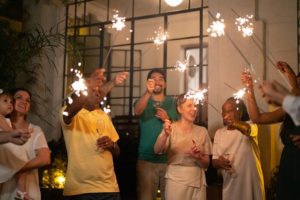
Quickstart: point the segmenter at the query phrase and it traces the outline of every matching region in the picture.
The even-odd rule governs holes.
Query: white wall
[[[46,99],[43,105],[39,105],[35,104],[34,107],[42,117],[39,117],[35,115],[30,115],[30,121],[35,124],[39,125],[43,130],[45,134],[48,141],[55,139],[55,140],[59,139],[61,133],[61,129],[59,121],[58,114],[62,105],[63,70],[64,50],[63,46],[56,50],[56,56],[50,53],[49,52],[49,56],[55,61],[56,69],[50,66],[46,60],[41,60],[44,68],[45,80],[47,87],[51,90],[51,94],[42,88],[42,90],[40,86],[36,85],[31,88],[29,88],[32,92],[37,94]],[[57,27],[59,32],[64,33],[65,23],[65,8],[63,4],[57,4],[47,3],[50,1],[42,0],[36,4],[29,0],[25,0],[24,5],[30,14],[28,20],[24,24],[24,29],[29,30],[33,28],[35,24],[39,24],[45,29],[43,30],[48,30],[52,27]],[[42,80],[42,77],[38,78]]]

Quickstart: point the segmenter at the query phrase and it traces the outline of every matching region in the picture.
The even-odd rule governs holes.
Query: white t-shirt
[[[240,131],[236,130],[227,130],[227,127],[221,128],[217,130],[214,138],[213,149],[213,155],[212,159],[217,159],[221,156],[227,154],[229,155],[229,159],[232,163],[232,167],[234,170],[234,174],[232,175],[227,171],[221,170],[223,177],[223,200],[239,199],[248,200],[258,199],[262,200],[265,199],[264,190],[263,176],[261,167],[260,163],[258,143],[257,139],[258,135],[258,129],[255,124],[251,124],[251,132],[250,136],[243,135]]]
[[[36,157],[36,150],[43,148],[48,148],[47,142],[45,138],[44,134],[40,127],[32,124],[28,125],[33,131],[28,141],[23,145],[17,145],[9,143],[0,145],[0,180],[7,182],[3,183],[0,198],[0,200],[13,200],[16,194],[17,186],[15,181],[14,174],[19,170],[29,161]],[[26,189],[28,193],[32,198],[36,200],[40,200],[41,196],[39,186],[38,169],[34,169],[26,172]],[[9,161],[13,167],[7,169],[7,164],[6,166],[5,162]],[[12,149],[11,153],[8,154],[9,149]],[[16,151],[19,153],[15,155]],[[5,151],[7,153],[1,153]],[[3,171],[1,170],[6,169]]]

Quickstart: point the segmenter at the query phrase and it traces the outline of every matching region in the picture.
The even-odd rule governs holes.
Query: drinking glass
[[[97,119],[96,124],[96,132],[98,137],[97,138],[97,139],[103,136],[103,133],[105,129],[105,124],[103,119]],[[96,150],[97,152],[101,152],[105,151],[103,149],[98,147],[96,143]]]
[[[234,168],[232,162],[233,164],[234,158],[233,154],[229,153],[224,153],[223,156],[224,158],[230,161],[230,167],[232,167],[228,170],[226,170],[227,174],[228,172],[232,178],[234,178],[238,175],[237,174]]]

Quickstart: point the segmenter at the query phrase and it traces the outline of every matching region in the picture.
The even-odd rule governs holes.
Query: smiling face
[[[153,72],[149,78],[150,79],[154,80],[154,89],[153,93],[155,94],[159,94],[163,93],[163,91],[165,88],[165,81],[164,77],[161,73],[155,72],[154,73]]]
[[[4,116],[4,117],[9,114],[13,111],[13,100],[12,96],[5,94],[1,94],[0,97],[0,114]]]
[[[180,101],[179,102],[177,105],[177,110],[181,117],[181,119],[183,119],[190,122],[194,122],[195,119],[197,115],[197,105],[195,104],[193,99],[184,99]]]
[[[222,112],[223,122],[224,125],[228,125],[231,123],[229,122],[237,121],[241,120],[241,113],[242,112],[238,111],[236,104],[234,100],[228,100],[223,104],[222,108]]]
[[[22,113],[20,114],[27,115],[30,109],[31,103],[30,105],[31,99],[30,95],[27,91],[19,90],[14,95],[14,106],[15,112]]]

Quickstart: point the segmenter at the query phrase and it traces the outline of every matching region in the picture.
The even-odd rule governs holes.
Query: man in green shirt
[[[136,115],[140,116],[140,137],[138,157],[137,168],[137,194],[139,200],[156,200],[157,190],[160,189],[162,198],[164,200],[164,195],[165,183],[164,178],[166,167],[166,156],[162,154],[158,155],[154,153],[154,145],[158,136],[162,130],[163,126],[163,122],[167,119],[174,120],[178,118],[176,108],[176,101],[173,97],[165,96],[164,91],[166,84],[164,71],[160,69],[153,69],[148,73],[146,86],[147,90],[136,103],[134,110]]]

